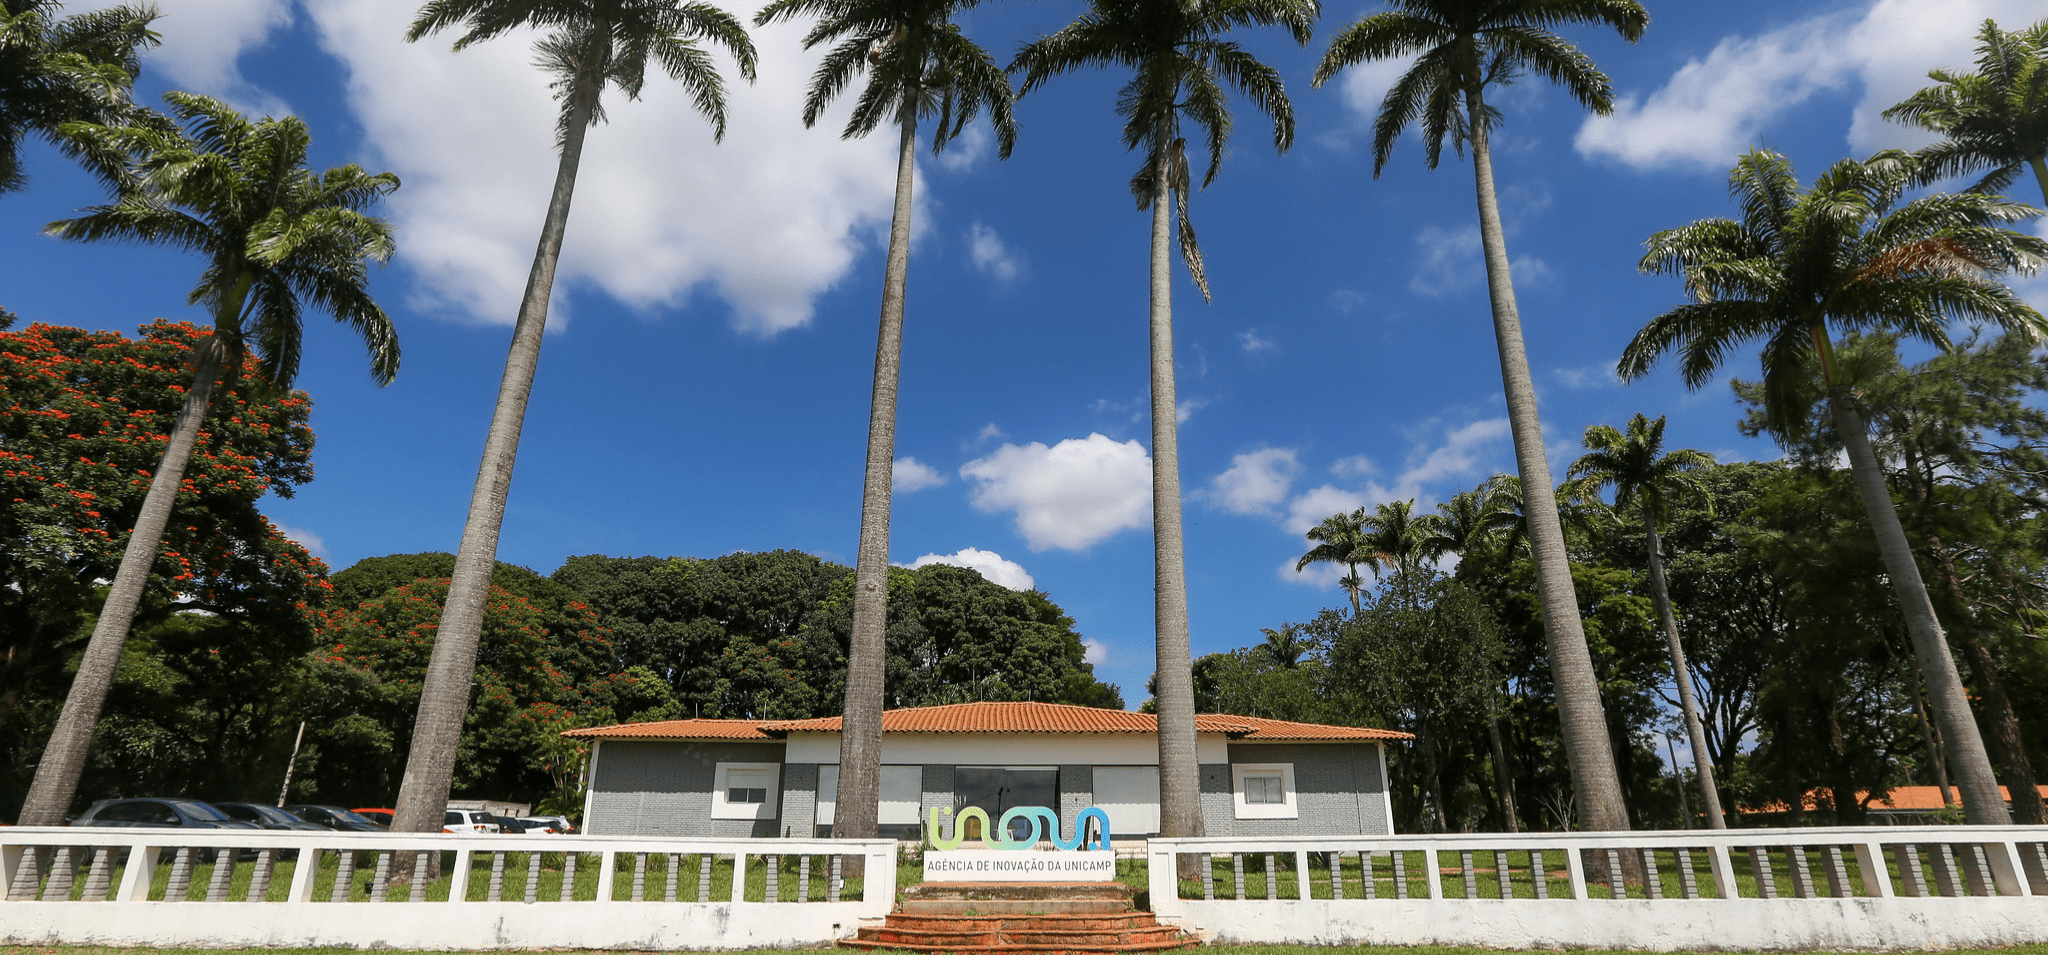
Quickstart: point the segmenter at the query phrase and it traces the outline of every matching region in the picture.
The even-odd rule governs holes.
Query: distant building
[[[1044,703],[971,703],[887,711],[883,719],[880,825],[883,835],[915,840],[932,807],[952,810],[979,806],[994,820],[1013,807],[1038,806],[1054,810],[1067,826],[1081,807],[1103,806],[1116,839],[1157,835],[1160,824],[1156,718],[1151,714]],[[563,735],[592,742],[584,826],[587,834],[740,837],[830,834],[838,779],[841,721],[835,718],[783,721],[695,719],[583,728]],[[1392,833],[1383,745],[1412,737],[1400,732],[1221,715],[1196,717],[1204,821],[1209,835],[1364,835]]]
[[[1862,806],[1873,823],[1893,825],[1916,825],[1931,822],[1951,806],[1944,806],[1939,786],[1897,786],[1873,798],[1868,790],[1857,790],[1852,798]],[[1758,808],[1743,808],[1739,810],[1745,817],[1764,819],[1776,824],[1792,817],[1791,807],[1783,802],[1775,802]],[[1802,799],[1804,812],[1833,814],[1835,809],[1831,791],[1809,790]],[[2000,794],[2009,810],[2012,804],[2010,788],[2000,785]],[[1952,798],[1958,800],[1951,807],[1960,812],[1960,792],[1951,787]],[[2048,784],[2039,787],[2042,799],[2048,799]]]

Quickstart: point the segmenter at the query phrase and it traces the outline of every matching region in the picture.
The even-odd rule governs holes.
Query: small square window
[[[727,788],[727,804],[761,804],[766,802],[766,788]]]
[[[772,819],[776,817],[779,767],[771,763],[718,763],[715,768],[712,814],[713,818]]]
[[[1282,777],[1276,774],[1268,776],[1244,776],[1246,803],[1254,805],[1281,805],[1285,803]]]

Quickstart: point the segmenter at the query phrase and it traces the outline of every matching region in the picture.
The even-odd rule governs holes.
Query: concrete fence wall
[[[815,946],[854,934],[862,920],[886,917],[894,902],[897,843],[890,840],[680,839],[539,835],[367,834],[203,830],[22,827],[0,831],[0,943],[284,947],[699,949]],[[845,878],[848,858],[864,863],[866,892],[850,899],[860,884]],[[446,860],[445,880],[433,877],[436,863]]]
[[[1744,949],[1935,948],[2048,942],[2048,829],[1943,826],[1510,835],[1496,834],[1340,838],[1153,838],[1148,846],[1151,907],[1160,919],[1217,942],[1475,945],[1508,948]],[[1176,857],[1202,877],[1177,879]]]

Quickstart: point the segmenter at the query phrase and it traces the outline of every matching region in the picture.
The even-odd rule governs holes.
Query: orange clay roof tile
[[[1068,705],[1026,702],[983,702],[900,709],[883,713],[884,733],[985,734],[1153,734],[1158,726],[1153,714]],[[840,732],[840,717],[801,720],[767,721],[698,719],[621,725],[573,730],[563,734],[573,738],[678,739],[772,739],[794,732]],[[1197,715],[1197,732],[1220,733],[1244,740],[1328,741],[1409,739],[1411,734],[1371,728],[1333,726],[1224,715]]]

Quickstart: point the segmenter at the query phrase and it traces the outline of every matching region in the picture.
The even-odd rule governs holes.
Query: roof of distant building
[[[1158,728],[1154,714],[1071,705],[1029,702],[981,702],[888,710],[883,715],[883,733],[954,734],[1155,734]],[[841,732],[841,717],[796,720],[694,719],[624,724],[567,731],[563,735],[576,739],[767,740],[781,738],[792,732]],[[1324,725],[1228,715],[1207,714],[1195,716],[1197,732],[1223,734],[1236,739],[1316,742],[1406,740],[1410,734],[1382,729]]]

